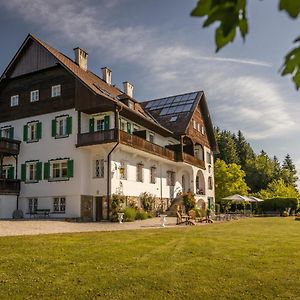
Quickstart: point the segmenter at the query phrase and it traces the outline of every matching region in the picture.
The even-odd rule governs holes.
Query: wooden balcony
[[[110,130],[91,132],[93,133],[86,133],[78,134],[77,139],[77,147],[92,145],[102,144],[107,143],[116,142],[118,138],[118,133],[116,129],[110,129]]]
[[[20,141],[3,137],[0,137],[0,154],[5,155],[3,156],[17,155],[19,154],[20,148]]]
[[[5,179],[1,178],[0,181],[0,195],[18,195],[20,192],[20,180],[9,179]]]
[[[184,162],[196,166],[200,168],[205,169],[205,162],[197,158],[186,153],[176,152],[167,148],[150,142],[145,139],[133,134],[130,134],[124,131],[113,129],[109,130],[89,133],[78,134],[77,147],[115,142],[119,141],[118,140],[118,136],[119,134],[121,144],[126,145],[139,150],[173,161]]]
[[[126,133],[128,132],[120,131],[120,143],[133,147],[133,148],[141,150],[170,160],[175,161],[176,161],[175,156],[175,152],[166,148],[152,143],[146,140],[135,135],[130,134]]]
[[[185,153],[178,153],[177,158],[177,160],[183,162],[194,165],[195,166],[201,168],[205,170],[205,163],[204,161],[197,158],[189,154]]]

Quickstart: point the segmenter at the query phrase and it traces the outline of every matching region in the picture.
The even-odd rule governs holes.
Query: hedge
[[[287,209],[287,208],[291,208],[291,210],[297,210],[298,206],[299,206],[299,202],[297,198],[273,198],[271,199],[267,199],[263,202],[259,202],[259,204],[258,205],[262,212],[273,211],[277,211],[281,213]]]

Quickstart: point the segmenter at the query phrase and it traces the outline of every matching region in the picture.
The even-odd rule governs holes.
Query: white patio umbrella
[[[246,196],[242,196],[238,194],[234,194],[234,195],[229,196],[221,199],[226,200],[228,200],[232,202],[249,202],[249,199],[248,201]],[[245,210],[245,205],[244,207],[244,212]],[[237,204],[236,207],[237,209]]]
[[[246,202],[248,201],[246,196],[242,196],[238,194],[234,194],[234,195],[229,196],[221,199],[225,200],[229,200],[233,202]]]
[[[252,196],[248,197],[254,201],[251,202],[262,202],[265,200]]]

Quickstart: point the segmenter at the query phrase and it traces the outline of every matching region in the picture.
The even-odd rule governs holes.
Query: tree
[[[268,184],[276,178],[276,168],[273,160],[269,158],[267,154],[262,150],[261,153],[251,160],[247,160],[245,168],[246,176],[246,183],[250,186],[252,193],[256,193],[262,189],[266,189]]]
[[[282,165],[282,174],[281,176],[285,183],[292,186],[296,187],[296,183],[298,179],[297,175],[296,177],[297,172],[296,168],[289,154],[288,153],[285,157],[285,158]]]
[[[239,159],[235,141],[233,136],[230,131],[221,131],[217,128],[215,131],[216,139],[218,144],[219,150],[218,158],[225,161],[227,163],[235,163],[239,164]]]
[[[245,181],[246,173],[242,170],[240,166],[234,163],[228,165],[224,160],[217,159],[215,163],[214,169],[215,177],[216,189],[215,191],[216,199],[219,203],[223,198],[233,194],[239,194],[244,195],[248,194],[249,189],[250,190]]]
[[[254,159],[255,155],[255,154],[249,143],[246,140],[244,136],[240,130],[239,129],[237,136],[236,138],[235,136],[236,148],[238,153],[240,165],[241,165],[242,169],[245,169],[246,161],[248,161]]]
[[[286,184],[283,179],[278,179],[280,180],[275,180],[269,183],[266,189],[261,190],[257,195],[259,197],[265,199],[270,199],[279,197],[286,198],[299,198],[299,194],[297,190],[296,190],[294,186]]]
[[[206,17],[203,23],[203,27],[207,27],[218,21],[219,25],[215,31],[215,35],[216,51],[218,51],[230,42],[233,42],[236,36],[236,32],[239,31],[244,41],[249,30],[247,12],[247,0],[199,0],[197,5],[191,13],[192,16],[197,17]],[[291,75],[297,89],[300,89],[300,36],[293,41],[298,45],[286,55],[281,71],[281,75],[284,76],[289,74]],[[300,13],[300,0],[279,0],[279,10],[287,12],[291,18],[296,19]]]

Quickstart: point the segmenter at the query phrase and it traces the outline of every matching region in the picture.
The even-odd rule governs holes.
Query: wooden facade
[[[51,68],[26,75],[6,80],[7,82],[0,90],[0,120],[3,122],[24,118],[31,116],[40,115],[67,109],[74,108],[75,104],[75,79],[63,68],[59,66]],[[59,84],[61,85],[61,96],[52,98],[51,95],[51,87]],[[39,100],[35,102],[30,102],[30,91],[39,90]],[[19,94],[19,105],[17,106],[11,107],[11,96]]]

